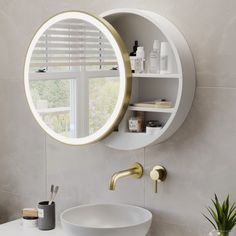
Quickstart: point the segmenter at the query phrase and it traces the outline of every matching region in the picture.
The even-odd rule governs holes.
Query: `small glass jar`
[[[210,232],[208,236],[230,236],[230,231],[222,231],[218,230],[214,230]]]
[[[151,120],[147,122],[146,129],[146,133],[150,135],[156,134],[156,133],[160,132],[160,131],[162,128],[162,124],[157,120]]]
[[[139,117],[131,117],[129,120],[129,131],[132,132],[142,132],[142,119]]]
[[[133,114],[136,116],[132,116],[129,120],[128,123],[129,131],[132,132],[144,132],[144,127],[145,121],[144,112],[140,111],[138,111]]]

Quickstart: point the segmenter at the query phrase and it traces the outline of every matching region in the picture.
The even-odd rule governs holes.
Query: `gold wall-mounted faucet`
[[[134,176],[136,178],[141,178],[143,174],[143,168],[141,164],[139,163],[134,163],[134,165],[129,169],[117,172],[112,175],[109,185],[109,190],[115,190],[115,188],[117,180],[123,177],[130,176]]]

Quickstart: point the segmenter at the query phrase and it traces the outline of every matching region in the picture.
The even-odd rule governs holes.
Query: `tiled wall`
[[[236,199],[236,110],[235,106],[236,96],[236,19],[235,15],[236,5],[235,0],[150,0],[146,1],[140,0],[131,1],[125,0],[116,1],[105,0],[81,1],[75,0],[0,0],[0,126],[1,130],[0,143],[0,221],[3,222],[18,217],[22,207],[32,206],[46,197],[50,183],[60,184],[60,193],[57,199],[58,211],[79,204],[93,202],[121,202],[140,205],[150,209],[154,214],[154,220],[150,235],[165,236],[203,236],[210,229],[201,214],[214,192],[223,197],[230,192],[232,198]],[[183,126],[169,140],[162,144],[131,152],[111,150],[102,144],[91,145],[84,147],[76,147],[64,145],[48,137],[38,126],[32,116],[28,107],[24,92],[23,81],[23,68],[26,51],[32,37],[38,26],[48,18],[58,12],[73,9],[83,10],[98,13],[110,9],[128,7],[145,9],[154,11],[166,17],[175,24],[185,36],[192,50],[195,61],[197,73],[197,86],[195,100],[191,111]],[[129,179],[120,181],[115,192],[108,191],[108,179],[114,171],[126,168],[136,161],[141,162],[145,167],[145,177],[140,180]],[[162,164],[168,169],[168,179],[159,188],[159,194],[153,194],[152,183],[148,176],[150,169],[157,164]]]

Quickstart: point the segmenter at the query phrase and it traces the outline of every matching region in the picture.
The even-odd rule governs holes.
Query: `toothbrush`
[[[53,184],[51,185],[50,194],[49,201],[47,202],[50,202],[52,200],[53,196],[54,189],[54,185]]]
[[[54,194],[48,205],[51,205],[55,198],[58,192],[59,188],[59,186],[56,186],[53,193],[54,193]]]

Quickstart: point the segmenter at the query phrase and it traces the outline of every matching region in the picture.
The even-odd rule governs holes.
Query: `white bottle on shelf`
[[[152,73],[160,73],[160,44],[159,40],[154,40],[153,44],[153,48],[151,52],[150,51],[149,60],[149,72]]]
[[[171,63],[170,46],[168,42],[161,42],[160,55],[160,74],[172,73],[171,72]]]
[[[136,56],[135,71],[137,73],[143,73],[144,71],[144,69],[145,55],[144,48],[142,47],[138,47],[136,52]]]

